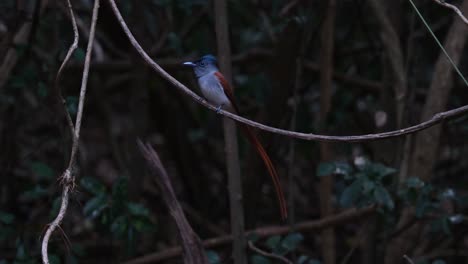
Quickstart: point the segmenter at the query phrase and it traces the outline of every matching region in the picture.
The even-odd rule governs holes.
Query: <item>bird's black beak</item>
[[[196,64],[192,62],[184,62],[183,65],[193,67],[197,66],[196,65]]]

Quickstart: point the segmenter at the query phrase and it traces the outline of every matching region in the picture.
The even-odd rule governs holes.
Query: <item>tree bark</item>
[[[326,125],[327,117],[331,109],[332,77],[334,65],[333,61],[334,55],[334,33],[336,10],[336,4],[335,0],[330,0],[327,5],[325,19],[322,26],[321,35],[320,65],[321,63],[320,82],[321,91],[320,100],[320,112],[318,121],[321,132]],[[333,194],[334,178],[332,174],[325,177],[321,177],[319,197],[320,197],[320,209],[321,217],[323,218],[333,214]],[[322,251],[323,259],[325,264],[332,264],[336,263],[336,245],[334,228],[326,229],[322,232]],[[321,161],[326,162],[333,159],[331,143],[321,142],[320,147]]]
[[[243,195],[239,161],[238,146],[235,122],[227,118],[223,118],[224,129],[225,147],[227,167],[229,190],[231,225],[231,230],[233,237],[233,258],[235,264],[240,264],[247,263],[245,250],[246,246],[246,241],[244,235],[244,220]],[[214,0],[215,18],[215,25],[217,40],[219,67],[221,71],[229,83],[232,83],[230,46],[228,24],[227,1],[223,0]]]

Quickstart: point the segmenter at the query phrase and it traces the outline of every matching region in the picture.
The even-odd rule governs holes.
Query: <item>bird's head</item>
[[[184,62],[183,65],[189,66],[193,68],[195,74],[198,78],[215,71],[218,71],[217,64],[217,58],[212,55],[208,54],[195,61],[191,62]]]

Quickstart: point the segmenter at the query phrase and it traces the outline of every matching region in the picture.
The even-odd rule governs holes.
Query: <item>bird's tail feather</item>
[[[278,199],[280,210],[282,220],[286,220],[288,212],[287,211],[286,203],[281,185],[279,179],[277,172],[269,156],[251,128],[245,124],[241,124],[241,129],[260,156],[264,163],[272,179],[276,194]]]

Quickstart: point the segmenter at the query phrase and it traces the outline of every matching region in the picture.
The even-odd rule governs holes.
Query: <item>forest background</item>
[[[468,201],[468,84],[464,78],[468,65],[466,52],[468,0],[450,2],[397,0],[263,1],[185,0],[97,1],[5,0],[0,5],[0,263],[181,263],[183,252],[179,238],[185,234],[171,208],[171,201],[180,205],[191,226],[206,248],[200,253],[211,263],[389,263],[463,263],[467,261],[468,237],[467,213]],[[206,53],[219,57],[221,69],[231,81],[243,117],[253,126],[276,166],[288,201],[289,219],[281,222],[274,189],[263,164],[241,133],[237,139],[233,124],[206,103],[188,94],[185,86],[200,95],[195,77],[182,63],[195,60]],[[160,157],[159,171],[155,172],[139,139],[156,150]],[[176,194],[169,202],[159,178],[166,174]],[[288,131],[273,131],[249,120]],[[122,30],[126,25],[135,38]],[[154,62],[172,76],[165,75]],[[238,145],[238,155],[232,151]],[[289,133],[295,131],[314,134]]]

